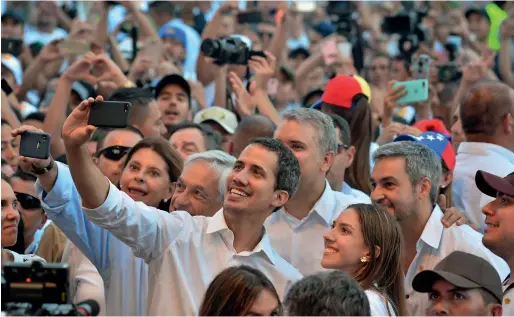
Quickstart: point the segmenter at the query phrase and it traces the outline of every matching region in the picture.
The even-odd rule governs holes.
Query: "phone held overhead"
[[[128,121],[132,105],[128,102],[116,101],[104,101],[100,102],[96,101],[91,105],[91,107],[89,115],[88,124],[96,127],[113,128],[124,128],[128,125]]]

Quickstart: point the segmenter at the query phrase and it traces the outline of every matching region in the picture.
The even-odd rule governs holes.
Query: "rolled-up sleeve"
[[[150,207],[141,202],[136,202],[126,194],[122,192],[111,183],[107,197],[103,204],[99,207],[94,209],[83,208],[88,218],[99,226],[109,231],[120,240],[131,248],[135,256],[143,258],[147,263],[154,259],[159,257],[170,244],[174,241],[184,228],[185,222],[191,221],[192,217],[188,214],[184,212],[175,212],[170,214],[152,207]]]
[[[109,265],[109,255],[108,245],[111,238],[108,231],[104,230],[88,220],[81,207],[81,199],[73,181],[71,174],[67,166],[57,161],[58,175],[55,183],[50,192],[46,193],[38,180],[35,185],[35,190],[41,201],[43,208],[50,218],[64,233],[84,254],[98,269],[101,274]]]

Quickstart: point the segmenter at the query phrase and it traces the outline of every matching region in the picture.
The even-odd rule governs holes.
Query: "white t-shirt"
[[[386,300],[384,296],[377,292],[373,290],[366,290],[365,292],[368,298],[370,306],[370,310],[371,316],[396,316],[393,306],[388,300],[386,305]],[[387,310],[389,306],[389,311]]]
[[[39,261],[45,263],[47,262],[42,258],[36,255],[32,254],[19,254],[13,251],[5,249],[2,250],[11,253],[13,257],[14,258],[12,262],[17,263],[30,263],[35,261]]]

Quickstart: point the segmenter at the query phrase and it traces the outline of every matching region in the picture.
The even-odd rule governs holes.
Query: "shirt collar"
[[[275,266],[277,262],[277,255],[275,251],[272,247],[269,237],[264,226],[263,227],[263,235],[261,239],[258,244],[253,251],[245,251],[240,253],[239,255],[244,255],[248,256],[252,254],[261,252],[266,255],[267,259]],[[210,234],[222,231],[228,230],[230,231],[226,223],[222,207],[212,218],[207,227],[206,234]]]
[[[438,205],[436,205],[432,212],[432,213],[426,225],[420,238],[420,240],[424,242],[433,248],[438,249],[441,241],[444,228],[441,220],[443,216],[443,213]]]
[[[331,225],[333,218],[333,211],[335,200],[335,193],[331,188],[327,180],[325,182],[325,188],[322,195],[318,201],[314,205],[311,212],[315,212],[324,219],[327,225]]]
[[[459,146],[457,153],[457,155],[463,154],[480,155],[485,155],[489,156],[494,153],[494,154],[499,155],[507,159],[512,162],[514,162],[514,154],[509,150],[501,146],[495,144],[480,142],[462,142]]]

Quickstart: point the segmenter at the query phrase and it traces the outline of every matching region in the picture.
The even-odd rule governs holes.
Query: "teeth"
[[[337,250],[330,248],[325,248],[324,251],[324,253],[329,254],[334,254],[338,252]]]
[[[247,197],[249,196],[245,193],[236,189],[231,189],[230,193],[233,194],[243,197]]]
[[[146,193],[140,190],[134,189],[129,189],[129,192],[133,194],[145,196],[143,195],[146,195]]]
[[[488,227],[492,227],[495,228],[499,227],[499,225],[489,224],[487,224]]]

